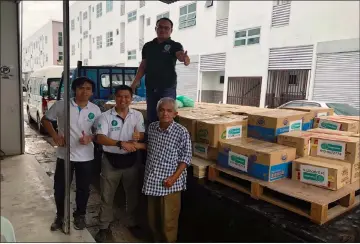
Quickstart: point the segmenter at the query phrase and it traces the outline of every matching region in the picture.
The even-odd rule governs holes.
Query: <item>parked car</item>
[[[293,107],[315,107],[332,108],[334,109],[334,113],[335,115],[356,116],[360,116],[360,113],[358,109],[346,103],[330,102],[317,101],[307,100],[296,100],[285,103],[277,108],[281,108],[288,107],[286,108]]]

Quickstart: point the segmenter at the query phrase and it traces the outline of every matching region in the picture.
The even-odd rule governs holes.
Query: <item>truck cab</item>
[[[82,66],[82,62],[78,61],[76,68],[70,69],[70,86],[71,86],[72,81],[79,77],[83,76],[87,77],[95,82],[95,89],[92,96],[91,101],[97,104],[103,110],[101,105],[105,103],[110,100],[114,100],[114,93],[116,86],[121,85],[128,85],[130,86],[136,75],[138,67],[128,67],[106,66]],[[145,81],[143,77],[138,88],[136,90],[135,94],[141,98],[145,98],[146,94]],[[63,74],[60,83],[60,88],[58,91],[57,100],[63,99],[64,88],[63,79]]]

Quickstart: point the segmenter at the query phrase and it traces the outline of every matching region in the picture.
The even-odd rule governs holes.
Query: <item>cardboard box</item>
[[[360,134],[352,134],[351,137],[360,138]]]
[[[196,140],[196,121],[201,118],[204,119],[220,118],[219,117],[218,115],[204,114],[203,112],[202,114],[194,112],[190,112],[188,113],[184,113],[177,118],[179,118],[178,123],[179,123],[185,127],[188,131],[190,135],[191,140],[194,141]]]
[[[198,120],[196,123],[196,141],[207,144],[211,147],[217,147],[220,140],[240,138],[243,137],[247,137],[247,116],[230,115],[228,116],[221,116],[217,118],[204,120]]]
[[[310,142],[311,136],[316,133],[314,132],[312,133],[308,131],[291,131],[293,132],[289,132],[279,135],[278,138],[278,144],[291,147],[296,148],[296,155],[300,157],[308,156],[310,152]]]
[[[301,131],[302,129],[303,119],[308,116],[310,116],[308,112],[297,111],[291,110],[274,109],[264,112],[255,113],[249,115],[248,128],[248,136],[254,138],[271,142],[276,142],[278,135],[291,131]]]
[[[334,113],[334,109],[332,108],[312,107],[285,107],[280,109],[286,109],[300,111],[309,112],[310,114],[304,118],[303,124],[303,128],[302,130],[306,131],[313,128],[314,120],[317,117],[328,116],[332,116]]]
[[[360,121],[360,116],[347,116],[341,115],[338,115],[334,116],[334,117],[342,119],[351,120]]]
[[[206,159],[211,160],[217,160],[218,152],[218,148],[209,147],[209,145],[201,143],[196,142],[194,143],[193,144],[193,155]]]
[[[359,133],[359,121],[340,118],[336,118],[336,116],[323,116],[325,117],[316,118],[314,124],[314,128],[319,128],[335,130],[346,131],[350,132]]]
[[[300,181],[309,184],[328,189],[333,190],[337,190],[350,183],[350,175],[351,167],[350,163],[343,162],[335,160],[323,159],[321,158],[308,156],[308,157],[299,158],[293,161],[292,179]]]
[[[247,174],[250,176],[266,181],[273,181],[285,178],[290,177],[291,173],[291,164],[296,156],[296,149],[273,143],[258,140],[251,138],[243,138],[239,139],[222,141],[220,143],[218,159],[218,165],[238,172]]]
[[[308,130],[308,132],[312,132],[320,134],[328,134],[333,135],[348,136],[352,136],[356,134],[353,132],[342,131],[327,129],[317,128],[312,129]]]
[[[354,137],[339,136],[333,135],[317,134],[313,135],[311,139],[310,156],[314,156],[332,159],[347,162],[351,164],[351,181],[352,183],[360,179],[359,170],[360,156],[360,146],[359,139]]]

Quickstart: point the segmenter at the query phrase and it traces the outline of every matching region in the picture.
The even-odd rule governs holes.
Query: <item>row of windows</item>
[[[196,24],[196,2],[183,6],[180,9],[179,25],[179,29],[182,29],[188,27],[197,25]],[[135,21],[136,21],[137,17],[137,10],[135,10],[128,13],[127,16],[128,23]],[[102,3],[101,2],[96,5],[96,17],[99,18],[102,16],[103,11],[102,7]],[[106,3],[106,12],[111,12],[113,9],[113,1],[111,0],[107,0]],[[165,17],[169,18],[170,16],[169,12],[164,12],[166,13],[159,14],[156,18],[157,20],[161,18]],[[71,19],[71,30],[75,30],[75,19]],[[85,20],[88,18],[88,14],[86,11],[82,14],[83,20]],[[146,6],[145,5],[144,1],[140,1],[140,7]],[[147,20],[147,24],[149,27],[150,23],[150,18],[148,18]],[[91,29],[90,24],[91,26],[91,21],[89,21],[89,29]],[[124,6],[125,2],[126,1],[122,1],[122,6]],[[80,21],[80,29],[82,28],[82,24]],[[89,9],[91,9],[91,6],[89,6]],[[93,7],[93,11],[94,13],[94,9]],[[81,17],[81,13],[80,11],[80,15]],[[80,33],[82,32],[81,30]]]

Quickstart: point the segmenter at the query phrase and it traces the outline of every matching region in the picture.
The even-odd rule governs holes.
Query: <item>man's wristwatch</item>
[[[122,146],[121,144],[122,142],[121,141],[117,141],[116,143],[116,147],[117,145],[121,150]]]

